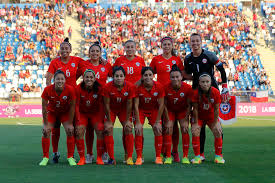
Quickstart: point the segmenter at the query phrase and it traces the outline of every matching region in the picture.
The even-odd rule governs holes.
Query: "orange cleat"
[[[162,157],[156,157],[155,164],[163,164],[163,162]]]
[[[143,161],[142,163],[142,158],[140,157],[139,156],[136,160],[135,165],[142,165]]]
[[[77,165],[85,165],[85,156],[84,158],[80,158],[79,163],[78,161]]]
[[[104,165],[104,163],[101,157],[97,157],[96,162],[97,165]]]

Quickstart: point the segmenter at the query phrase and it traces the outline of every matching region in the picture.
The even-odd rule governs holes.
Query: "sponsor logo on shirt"
[[[145,94],[139,94],[139,96],[143,96]]]
[[[157,63],[162,63],[164,61],[160,61]]]
[[[112,93],[111,91],[110,95],[114,95],[116,93]]]
[[[63,96],[63,100],[66,100],[67,98],[67,96]]]
[[[158,92],[156,92],[155,91],[154,96],[157,96],[158,94]]]
[[[124,96],[128,96],[128,92],[126,92],[125,91]]]
[[[168,93],[169,96],[174,95],[169,93]]]
[[[105,68],[103,66],[101,69],[102,72],[105,72]]]
[[[121,66],[126,64],[124,63],[122,63]]]
[[[205,65],[207,63],[207,59],[204,58],[202,61]]]
[[[83,98],[86,96],[81,96]]]
[[[62,70],[62,67],[61,67],[56,70]]]
[[[53,97],[51,96],[52,99],[56,97]]]
[[[136,62],[136,66],[138,66],[139,68],[140,64],[139,62],[138,62]]]
[[[184,93],[182,93],[184,92],[180,93],[180,97],[184,97]]]
[[[75,67],[75,63],[72,63],[71,66],[74,67]]]
[[[174,60],[173,59],[172,64],[176,64],[176,61]]]

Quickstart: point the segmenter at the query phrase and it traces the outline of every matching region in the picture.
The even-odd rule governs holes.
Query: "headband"
[[[91,69],[86,69],[86,70],[83,75],[83,77],[84,77],[86,73],[91,72],[92,72],[92,73],[94,76],[95,78],[95,72]]]
[[[167,36],[168,37],[165,37],[161,39],[161,43],[163,43],[164,40],[168,40],[172,42],[173,44],[173,39],[171,37]]]
[[[207,76],[208,77],[211,79],[211,77],[208,73],[204,73],[200,75],[199,78],[200,79],[203,77]]]

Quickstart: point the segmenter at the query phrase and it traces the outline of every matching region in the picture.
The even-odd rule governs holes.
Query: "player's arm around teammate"
[[[204,125],[208,125],[212,132],[214,136],[215,140],[214,139],[215,152],[216,156],[214,162],[217,163],[224,163],[225,161],[222,155],[222,128],[218,118],[219,114],[219,106],[221,102],[221,97],[219,91],[215,88],[211,86],[211,76],[207,73],[202,73],[199,78],[199,87],[194,93],[192,97],[192,101],[194,110],[194,120],[192,124],[192,141],[193,149],[195,154],[195,158],[193,162],[197,164],[201,163],[200,154],[200,138],[199,138],[201,127]]]
[[[95,130],[97,135],[97,159],[96,164],[104,164],[101,157],[103,152],[104,146],[104,138],[103,134],[104,126],[103,122],[104,116],[103,104],[103,100],[99,84],[96,80],[94,71],[89,69],[84,72],[83,78],[83,82],[77,86],[77,104],[76,108],[77,114],[76,113],[77,118],[76,123],[76,143],[78,151],[80,158],[78,165],[85,165],[85,155],[84,134],[89,123]]]
[[[171,148],[173,128],[177,121],[179,121],[181,129],[182,134],[183,152],[183,156],[182,163],[186,163],[189,164],[188,154],[189,146],[189,135],[188,131],[189,127],[190,102],[189,98],[192,92],[191,86],[183,82],[182,81],[182,74],[181,70],[176,66],[178,65],[173,65],[172,69],[170,73],[170,81],[165,87],[165,93],[166,97],[165,98],[166,108],[165,115],[164,140],[166,152],[166,158],[164,164],[172,164],[171,152]]]
[[[127,165],[133,165],[133,161],[132,158],[134,141],[132,132],[133,126],[131,120],[132,106],[132,102],[135,95],[135,89],[134,85],[126,81],[125,80],[125,70],[121,66],[113,68],[113,74],[114,80],[105,85],[103,94],[104,98],[104,103],[106,116],[106,120],[104,124],[105,132],[104,142],[106,143],[108,153],[110,158],[108,164],[115,164],[114,153],[113,127],[115,122],[116,116],[118,117],[123,127],[123,130],[125,134],[125,144],[127,151]]]
[[[75,105],[76,101],[74,89],[70,86],[65,84],[65,74],[61,71],[57,71],[54,76],[54,84],[46,87],[43,92],[41,98],[42,96],[42,103],[43,125],[42,143],[43,155],[43,159],[39,165],[46,166],[48,162],[49,158],[50,137],[51,131],[57,121],[60,121],[63,125],[65,129],[67,137],[67,149],[68,153],[67,158],[70,165],[77,165],[73,157],[75,141],[74,136],[73,118],[75,111]]]
[[[155,145],[156,157],[155,164],[163,164],[162,159],[160,155],[162,147],[162,124],[161,117],[163,112],[164,106],[164,92],[163,87],[160,83],[153,81],[153,71],[151,67],[143,67],[141,74],[142,76],[141,81],[141,85],[137,87],[136,92],[136,96],[134,102],[135,126],[135,144],[137,156],[136,165],[142,165],[143,137],[143,127],[146,116],[151,126],[152,126],[155,137]]]

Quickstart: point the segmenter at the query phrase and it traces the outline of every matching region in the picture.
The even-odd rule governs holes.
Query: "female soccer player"
[[[92,69],[95,73],[95,77],[96,79],[102,87],[106,84],[107,78],[112,76],[112,67],[110,63],[103,64],[101,61],[101,57],[102,49],[99,43],[100,42],[96,42],[90,46],[89,51],[89,55],[90,59],[82,63],[84,63],[85,64],[81,64],[79,68],[80,73],[82,76],[87,69]],[[87,148],[86,163],[90,163],[94,160],[93,151],[94,131],[93,127],[88,124],[85,136],[86,146]],[[104,153],[103,160],[104,162],[108,161],[107,153]]]
[[[114,80],[105,85],[103,92],[105,109],[106,116],[106,120],[104,124],[105,128],[105,134],[104,141],[106,145],[108,153],[110,158],[108,164],[116,164],[114,157],[114,148],[113,131],[113,127],[117,115],[123,127],[123,130],[125,134],[125,145],[127,152],[127,159],[126,163],[129,165],[133,165],[133,161],[132,157],[133,151],[133,145],[134,141],[132,131],[133,126],[131,120],[132,106],[133,102],[132,101],[135,96],[135,89],[134,85],[126,81],[125,80],[125,71],[122,66],[113,68],[113,76]]]
[[[72,86],[65,84],[65,73],[59,70],[54,74],[54,84],[50,85],[45,88],[42,94],[42,102],[43,124],[42,148],[43,150],[43,159],[39,165],[42,166],[46,166],[48,162],[49,158],[50,136],[52,128],[55,126],[56,121],[60,121],[63,125],[65,129],[67,137],[67,149],[68,153],[67,158],[68,161],[71,166],[76,165],[76,163],[73,157],[75,144],[74,133],[73,121],[75,110],[75,106],[76,98],[74,89]]]
[[[228,101],[229,97],[229,93],[227,87],[227,82],[226,73],[223,67],[223,64],[215,54],[215,53],[202,49],[202,39],[200,35],[196,33],[192,33],[190,37],[190,46],[192,50],[190,54],[185,57],[184,64],[184,72],[183,72],[185,79],[189,79],[193,81],[192,86],[193,90],[198,88],[199,79],[199,75],[204,72],[207,72],[211,77],[211,82],[212,86],[218,89],[218,85],[214,77],[214,66],[219,70],[221,75],[222,81],[222,89],[223,87],[221,94],[223,101],[224,102]],[[203,126],[201,130],[200,139],[200,156],[203,161],[205,160],[204,151],[205,137],[206,139],[205,132],[205,126]]]
[[[211,76],[206,72],[199,75],[199,85],[193,94],[192,98],[193,110],[194,121],[192,123],[192,143],[195,157],[192,163],[197,164],[201,164],[200,151],[200,130],[203,125],[208,125],[212,132],[215,138],[214,144],[215,148],[215,152],[216,156],[214,162],[217,163],[225,163],[222,154],[222,128],[220,123],[218,119],[219,113],[219,106],[221,102],[221,97],[218,89],[211,86]]]
[[[160,83],[153,81],[154,74],[153,73],[153,69],[150,67],[143,67],[141,73],[142,76],[141,81],[141,85],[137,87],[136,93],[136,97],[134,100],[134,106],[135,120],[136,118],[135,125],[135,145],[137,156],[136,165],[142,165],[142,161],[143,139],[143,127],[146,116],[149,121],[149,124],[153,127],[153,131],[155,136],[155,145],[156,157],[155,164],[163,164],[161,156],[162,142],[163,144],[162,133],[162,126],[161,117],[163,112],[164,106],[164,92],[163,87]]]
[[[122,66],[126,72],[125,73],[125,80],[135,85],[141,78],[141,74],[140,74],[142,69],[145,65],[144,59],[142,57],[136,56],[136,44],[133,40],[129,40],[124,43],[124,48],[126,55],[120,57],[116,59],[115,64],[114,62],[114,67],[118,66]],[[125,144],[125,134],[124,131],[122,137],[123,141],[123,145],[125,152],[125,162],[127,158],[127,150]]]
[[[170,72],[173,65],[176,64],[179,68],[180,70],[184,70],[183,64],[180,58],[181,57],[176,56],[173,49],[173,40],[172,38],[167,36],[161,39],[161,46],[163,50],[163,54],[157,56],[153,58],[151,64],[150,62],[150,67],[152,67],[154,71],[155,74],[157,74],[157,81],[163,84],[164,85],[170,82],[171,81],[167,78],[170,78]],[[179,135],[179,129],[177,124],[174,125],[173,134],[173,153],[175,163],[180,161],[178,153]],[[164,154],[164,149],[165,147],[163,146],[163,152]]]
[[[83,82],[77,86],[76,93],[76,114],[77,118],[76,123],[76,143],[78,151],[80,158],[78,165],[85,165],[85,154],[84,135],[86,128],[89,123],[96,132],[97,136],[97,159],[96,163],[101,165],[104,164],[101,157],[103,153],[104,145],[104,140],[103,136],[104,124],[103,122],[104,118],[104,112],[103,99],[99,82],[96,79],[96,73],[92,70],[89,69],[84,72],[83,77]]]
[[[70,56],[71,50],[72,52],[72,47],[70,43],[68,38],[66,38],[60,45],[60,57],[56,58],[57,59],[52,60],[49,66],[48,71],[46,74],[46,83],[48,87],[51,83],[51,79],[53,78],[54,74],[57,70],[62,70],[65,74],[66,84],[73,86],[74,88],[76,87],[77,73],[78,67],[84,60],[78,57],[72,56]],[[58,152],[58,144],[60,136],[60,126],[61,124],[58,120],[55,124],[54,128],[52,128],[52,139],[53,157],[53,161],[54,163],[58,163],[58,158],[59,160],[60,155]]]
[[[180,69],[179,69],[177,65],[173,65],[170,74],[170,82],[165,87],[165,101],[166,105],[164,115],[165,113],[164,137],[164,141],[166,152],[166,158],[164,164],[172,164],[171,152],[171,148],[173,128],[174,124],[179,121],[181,129],[182,134],[182,138],[183,156],[182,163],[186,164],[190,163],[188,158],[189,142],[189,135],[188,131],[189,127],[190,102],[189,98],[192,96],[192,90],[191,86],[183,82],[182,81],[182,73]]]

